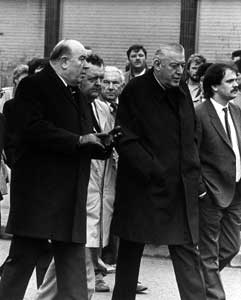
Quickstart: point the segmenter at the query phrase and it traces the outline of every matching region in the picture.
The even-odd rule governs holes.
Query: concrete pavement
[[[137,296],[136,300],[176,300],[180,299],[171,262],[169,259],[162,259],[154,257],[143,257],[141,266],[139,279],[144,284],[148,286],[148,290],[147,292]],[[227,296],[227,300],[241,300],[241,268],[226,268],[222,273],[222,277]],[[33,300],[36,292],[36,285],[35,274],[32,275],[24,300]],[[2,263],[7,255],[10,241],[0,240],[0,263]],[[111,292],[109,293],[96,293],[93,300],[111,300]],[[114,284],[114,274],[110,274],[106,276],[106,281],[110,286],[112,292]]]
[[[175,300],[180,299],[171,262],[168,258],[168,252],[166,247],[161,247],[149,246],[145,248],[145,254],[149,256],[143,256],[140,272],[140,276],[139,278],[142,283],[148,286],[148,292],[144,293],[141,295],[137,295],[137,300]],[[227,296],[227,300],[241,300],[241,255],[239,254],[236,259],[238,268],[232,267],[225,268],[222,273],[222,277]],[[36,285],[35,274],[32,275],[24,300],[33,300],[36,292]],[[2,263],[7,256],[10,242],[5,240],[0,240],[0,263]],[[6,224],[9,207],[9,200],[6,196],[4,200],[1,204],[2,218],[2,224]],[[111,300],[111,293],[97,293],[92,300]],[[111,274],[106,277],[107,282],[110,286],[112,291],[114,284],[114,274]]]

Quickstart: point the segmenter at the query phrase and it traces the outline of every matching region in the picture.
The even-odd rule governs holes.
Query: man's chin
[[[200,81],[198,77],[191,77],[191,80],[194,82],[199,83],[199,81]]]
[[[94,98],[98,98],[100,93],[96,92],[92,92],[91,97]]]

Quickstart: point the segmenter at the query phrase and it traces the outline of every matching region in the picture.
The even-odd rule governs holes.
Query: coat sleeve
[[[31,76],[21,81],[16,92],[13,111],[15,122],[14,126],[16,132],[17,142],[26,144],[30,147],[36,147],[41,150],[58,152],[63,153],[72,153],[77,151],[77,146],[79,135],[64,129],[56,127],[52,122],[46,119],[46,105],[41,97],[44,97],[36,81],[31,80]]]

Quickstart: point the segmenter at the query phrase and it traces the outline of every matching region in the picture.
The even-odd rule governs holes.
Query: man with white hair
[[[91,157],[104,157],[106,152],[99,135],[93,132],[93,123],[90,110],[83,96],[77,87],[80,83],[82,70],[86,63],[87,51],[81,43],[75,40],[62,40],[54,48],[50,56],[50,63],[43,70],[32,76],[24,78],[20,83],[16,91],[14,108],[15,120],[15,151],[12,169],[10,212],[6,232],[13,234],[8,260],[5,265],[0,285],[0,299],[9,300],[22,300],[31,275],[38,259],[50,239],[55,262],[58,292],[55,299],[62,300],[72,299],[77,300],[87,300],[87,292],[85,258],[86,226],[86,200],[90,169],[90,163]]]
[[[200,167],[197,146],[195,142],[195,116],[192,101],[181,89],[179,85],[183,73],[185,62],[184,48],[179,44],[173,43],[162,45],[158,48],[153,59],[153,68],[142,76],[132,79],[126,86],[121,94],[117,113],[116,124],[121,126],[123,133],[117,146],[119,156],[116,187],[116,193],[112,223],[113,233],[120,237],[115,284],[112,300],[134,300],[136,296],[136,287],[141,259],[145,244],[161,244],[168,245],[175,273],[181,300],[206,300],[200,265],[200,258],[197,247],[198,235],[198,192],[200,173]]]

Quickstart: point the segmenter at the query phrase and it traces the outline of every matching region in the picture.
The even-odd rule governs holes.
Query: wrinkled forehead
[[[84,68],[85,73],[88,75],[98,75],[96,76],[103,75],[104,77],[104,67],[103,65],[99,66],[95,65],[91,63],[86,63],[86,66]]]
[[[121,77],[119,72],[115,70],[107,70],[109,71],[105,71],[104,75],[104,79],[106,79],[112,81],[121,81]]]
[[[170,64],[185,64],[185,57],[181,55],[176,55],[178,56],[168,56],[164,59]]]
[[[74,56],[84,56],[86,57],[90,55],[91,51],[92,50],[89,50],[85,49],[83,45],[81,44],[76,44],[72,45],[71,49],[73,57]]]

